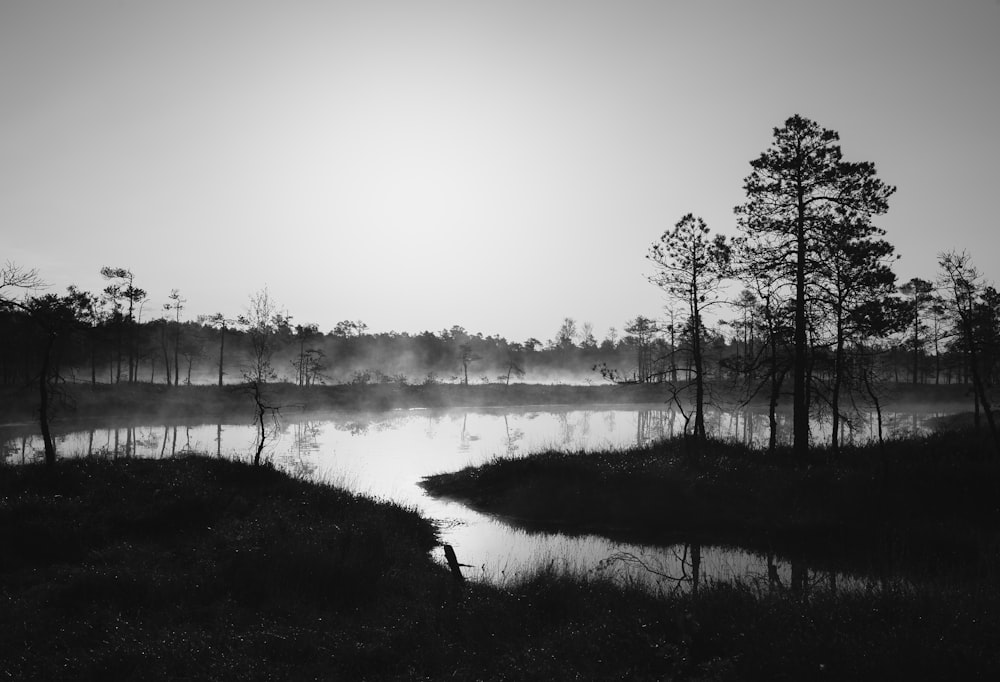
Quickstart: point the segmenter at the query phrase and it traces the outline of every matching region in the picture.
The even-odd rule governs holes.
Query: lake
[[[659,404],[591,407],[549,406],[485,409],[412,409],[373,413],[336,412],[310,413],[285,410],[279,423],[270,427],[265,455],[286,471],[318,480],[327,481],[374,498],[393,501],[416,509],[439,525],[442,541],[453,546],[468,578],[502,584],[528,572],[549,567],[578,574],[606,576],[623,583],[639,583],[654,591],[696,588],[699,581],[740,579],[771,583],[862,585],[865,580],[816,573],[777,559],[730,548],[689,546],[657,547],[617,543],[597,536],[574,537],[558,533],[531,533],[455,502],[431,497],[418,485],[424,476],[479,464],[499,456],[525,456],[544,449],[574,451],[630,447],[682,433],[684,416]],[[194,423],[109,425],[105,423],[77,424],[55,434],[59,456],[88,454],[115,457],[163,457],[186,452],[212,453],[245,460],[255,449],[255,429],[247,423],[198,424]],[[709,411],[706,426],[715,435],[759,444],[767,440],[767,415],[762,413]],[[32,425],[0,425],[0,441],[5,462],[18,463],[39,458],[42,444]],[[897,435],[931,430],[930,420],[943,412],[886,412],[886,434]],[[854,437],[866,441],[875,427],[873,417],[855,425]],[[779,422],[783,435],[790,429],[790,415],[783,415]],[[822,424],[817,423],[814,430],[822,437]]]

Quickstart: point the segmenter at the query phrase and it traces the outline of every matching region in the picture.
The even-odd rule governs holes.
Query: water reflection
[[[676,410],[659,405],[639,407],[445,410],[418,409],[366,414],[287,412],[270,436],[264,455],[293,474],[336,483],[379,499],[388,499],[416,509],[439,524],[443,540],[454,547],[461,562],[477,568],[467,570],[469,578],[501,583],[524,573],[550,567],[585,575],[602,575],[624,583],[639,583],[655,591],[695,590],[707,580],[744,579],[772,588],[805,591],[820,583],[840,587],[856,584],[848,578],[816,573],[803,566],[729,548],[687,545],[666,548],[615,543],[596,536],[571,537],[556,533],[530,533],[451,501],[431,498],[417,485],[424,476],[483,463],[496,456],[522,456],[548,448],[576,451],[644,445],[683,432],[684,418]],[[257,435],[250,423],[86,425],[56,433],[57,450],[63,456],[78,454],[110,457],[164,457],[191,452],[205,452],[247,460],[251,455]],[[714,434],[763,446],[768,436],[767,413],[710,411],[707,424]],[[32,425],[0,426],[0,440],[4,462],[23,463],[42,458],[43,445]],[[896,413],[886,419],[887,432],[901,434],[930,429],[929,420],[941,413]],[[860,438],[865,424],[855,424],[855,436]],[[782,415],[778,426],[788,425]]]

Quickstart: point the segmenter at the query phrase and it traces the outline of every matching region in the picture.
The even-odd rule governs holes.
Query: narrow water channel
[[[682,432],[684,416],[658,405],[583,409],[566,407],[432,410],[418,409],[373,413],[286,413],[269,434],[266,455],[281,467],[293,473],[336,484],[362,494],[412,507],[439,524],[442,540],[455,548],[468,578],[501,584],[535,570],[546,568],[642,584],[655,591],[696,589],[699,582],[739,579],[770,584],[801,585],[811,582],[850,582],[850,578],[815,573],[776,559],[730,548],[689,546],[657,547],[616,543],[600,537],[528,532],[455,502],[429,497],[418,484],[424,476],[479,464],[499,456],[523,456],[546,449],[574,451],[630,447]],[[255,430],[245,424],[138,424],[118,427],[96,424],[78,424],[57,435],[57,451],[63,456],[88,454],[112,457],[165,457],[184,452],[200,452],[245,459],[254,448]],[[766,437],[766,415],[712,412],[708,424],[715,434],[748,442]],[[9,465],[37,458],[42,442],[29,426],[0,426],[1,453]],[[892,413],[887,423],[897,431],[926,430],[928,419],[937,414]]]

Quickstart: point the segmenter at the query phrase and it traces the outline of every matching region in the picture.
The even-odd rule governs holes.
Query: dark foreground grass
[[[52,472],[36,465],[0,469],[0,679],[499,679],[701,679],[705,680],[900,679],[996,679],[1000,669],[1000,610],[995,590],[941,582],[936,589],[852,594],[761,590],[744,585],[703,585],[697,594],[655,598],[640,591],[544,573],[502,590],[472,583],[460,589],[428,553],[435,541],[432,525],[414,512],[287,476],[269,468],[199,457],[165,460],[61,461]]]
[[[954,432],[843,450],[838,456],[818,448],[807,460],[795,459],[786,451],[771,457],[738,444],[711,441],[695,451],[690,440],[677,439],[645,448],[593,453],[547,452],[522,458],[498,459],[484,465],[425,478],[423,485],[432,494],[460,499],[481,510],[506,516],[511,522],[527,527],[574,533],[598,533],[615,539],[663,544],[682,542],[737,546],[810,560],[815,567],[873,572],[890,565],[894,571],[910,569],[932,575],[979,571],[997,562],[1000,537],[1000,463],[987,455],[989,448],[973,432]]]

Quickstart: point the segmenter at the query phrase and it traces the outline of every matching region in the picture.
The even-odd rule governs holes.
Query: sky
[[[648,247],[688,212],[703,217],[713,232],[737,234],[733,207],[743,201],[743,180],[786,118],[798,113],[838,132],[846,160],[875,162],[880,179],[899,188],[879,224],[896,248],[898,279],[936,278],[939,252],[965,248],[988,280],[1000,281],[1000,226],[995,207],[1000,185],[1000,0],[502,0],[280,0],[86,0],[0,0],[0,259],[38,270],[54,293],[72,284],[94,292],[102,290],[101,266],[127,267],[148,296],[143,319],[159,316],[173,288],[187,300],[183,318],[218,312],[233,317],[245,311],[251,294],[265,287],[298,324],[314,323],[327,332],[341,319],[363,320],[373,332],[439,330],[455,326],[516,341],[553,338],[565,316],[591,323],[598,339],[638,315],[661,317],[667,299],[649,282]]]

